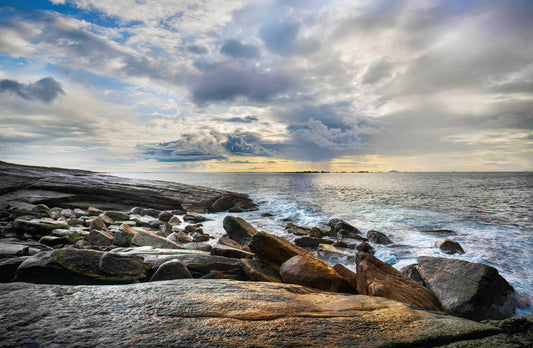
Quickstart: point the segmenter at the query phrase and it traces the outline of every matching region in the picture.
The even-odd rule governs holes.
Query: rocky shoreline
[[[226,191],[160,181],[132,180],[79,170],[22,166],[0,162],[0,288],[3,319],[0,325],[0,347],[9,346],[100,345],[123,346],[334,346],[389,347],[419,346],[474,347],[482,346],[525,347],[533,345],[533,316],[513,317],[516,308],[530,305],[527,298],[517,294],[509,283],[493,267],[450,258],[420,257],[417,263],[399,271],[373,256],[373,244],[392,244],[391,239],[379,231],[369,231],[365,236],[355,227],[340,219],[331,219],[327,229],[287,224],[287,231],[298,236],[294,243],[257,229],[235,214],[258,208],[248,196]],[[216,240],[202,229],[206,212],[227,212],[222,226],[226,234]],[[332,266],[325,262],[332,255],[353,257],[358,272],[353,272],[340,264]],[[450,254],[462,252],[461,246],[448,239],[442,239],[437,247]]]

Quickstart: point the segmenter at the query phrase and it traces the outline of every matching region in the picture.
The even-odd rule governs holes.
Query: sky
[[[312,170],[343,171],[533,171],[533,1],[434,0],[269,0],[253,1],[231,0],[54,0],[48,1],[0,0],[0,160],[24,164],[78,168],[102,171],[289,171]]]

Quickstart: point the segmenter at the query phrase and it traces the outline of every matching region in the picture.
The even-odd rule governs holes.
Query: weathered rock
[[[131,239],[131,243],[135,245],[142,246],[152,246],[158,248],[179,249],[183,247],[176,243],[175,243],[168,239],[149,232],[141,230],[137,230],[135,234]]]
[[[373,247],[370,244],[366,242],[361,242],[356,248],[358,252],[363,252],[368,253],[374,255],[375,251]]]
[[[218,243],[224,245],[234,248],[238,249],[242,249],[242,247],[240,244],[233,240],[227,237],[223,237],[225,236],[219,238]]]
[[[312,227],[309,232],[309,236],[315,238],[322,238],[325,234],[323,233],[325,232],[320,229],[316,227]]]
[[[50,251],[43,251],[27,259],[18,267],[14,281],[20,281],[36,283],[55,284],[107,284],[126,283],[138,281],[147,277],[150,266],[140,260],[136,257],[115,255],[111,257],[104,258],[105,253],[99,251],[70,248],[64,249],[57,249]],[[124,270],[128,270],[125,274],[119,273]]]
[[[101,216],[99,216],[90,221],[89,228],[92,230],[105,230],[110,223],[106,223],[103,217]]]
[[[131,217],[127,214],[123,212],[119,211],[107,211],[103,214],[105,215],[116,221],[128,221],[130,218]]]
[[[457,316],[474,320],[495,319],[502,319],[512,316],[515,311],[515,305],[512,299],[514,289],[498,272],[495,268],[483,264],[454,259],[422,256],[418,260],[418,270],[427,287],[434,292],[447,312]]]
[[[158,281],[180,279],[188,279],[193,278],[191,273],[185,264],[177,260],[169,260],[161,265],[150,279],[150,281]]]
[[[345,236],[349,237],[353,235],[360,235],[361,233],[358,229],[345,221],[344,220],[335,218],[336,219],[331,219],[328,223],[328,224],[331,228],[329,235],[333,237],[336,237],[338,233],[340,233]]]
[[[38,204],[32,208],[32,212],[33,212],[37,213],[39,217],[45,218],[48,217],[52,217],[52,215],[49,207],[44,204]]]
[[[173,232],[174,237],[173,238],[167,237],[169,239],[176,242],[177,243],[189,243],[193,242],[193,240],[188,234],[183,231],[179,231],[181,232]]]
[[[416,282],[408,278],[388,264],[367,253],[357,253],[357,289],[360,294],[374,296],[385,297],[409,304],[419,308],[434,310],[441,310],[441,306],[436,296],[428,289]]]
[[[75,219],[76,217],[76,216],[75,212],[71,209],[63,209],[62,208],[61,213],[66,219]]]
[[[81,219],[76,218],[72,218],[66,221],[69,226],[82,226],[84,221]]]
[[[327,293],[295,285],[276,283],[244,282],[224,280],[203,280],[185,279],[181,280],[124,285],[94,286],[68,286],[16,283],[0,284],[0,306],[2,313],[0,324],[0,341],[7,347],[46,346],[73,346],[88,347],[93,345],[112,347],[121,346],[196,347],[339,347],[430,347],[490,337],[500,334],[502,330],[490,325],[413,309],[401,303],[378,297]]]
[[[136,216],[132,217],[132,220],[135,221],[137,226],[141,227],[145,227],[158,229],[159,227],[163,222],[157,218],[152,217],[147,215],[143,216]]]
[[[132,234],[131,238],[128,233],[125,231],[120,229],[116,231],[115,231],[113,244],[122,247],[126,247],[131,246],[131,241],[130,241],[133,236]]]
[[[291,222],[290,222],[286,225],[285,229],[287,233],[290,233],[299,236],[305,236],[309,235],[310,231],[310,228],[299,226]]]
[[[458,242],[451,240],[447,238],[443,238],[435,242],[435,247],[440,249],[442,251],[447,254],[464,254],[464,250]]]
[[[91,230],[89,234],[86,239],[86,241],[92,245],[101,246],[109,246],[113,244],[114,238],[112,235],[104,231],[95,230]]]
[[[317,254],[319,258],[325,260],[329,260],[333,258],[337,259],[337,263],[340,259],[351,262],[355,261],[354,251],[346,248],[336,247],[332,245],[326,244],[320,244],[317,249]]]
[[[31,256],[21,256],[5,259],[0,259],[0,283],[13,282],[17,269],[23,261],[24,261]]]
[[[72,244],[67,242],[66,238],[62,237],[54,236],[44,236],[40,238],[39,243],[51,247],[58,246],[56,245]]]
[[[237,242],[241,245],[247,244],[257,232],[257,230],[242,218],[231,216],[226,216],[223,221],[223,228],[227,233],[229,237]]]
[[[253,281],[272,282],[283,282],[278,272],[274,269],[262,261],[249,259],[241,259],[241,265],[244,273],[248,279]]]
[[[88,215],[91,216],[98,216],[102,214],[103,212],[102,210],[97,208],[93,206],[89,206],[87,210]]]
[[[175,215],[168,211],[163,211],[158,215],[158,219],[165,222],[169,222],[171,218],[175,217],[173,216]]]
[[[197,232],[193,234],[192,239],[193,237],[193,242],[206,242],[210,240],[210,236],[207,234],[202,233],[198,232]]]
[[[79,208],[74,208],[73,211],[77,218],[78,218],[82,216],[87,216],[88,214],[88,212]]]
[[[333,244],[333,241],[331,240],[320,238],[316,238],[305,236],[303,237],[297,238],[293,241],[297,246],[304,247],[314,248],[318,247],[319,244]]]
[[[250,249],[254,252],[259,259],[262,259],[279,266],[292,257],[296,255],[305,255],[309,254],[307,251],[297,246],[282,238],[263,232],[258,232],[253,237],[249,245]]]
[[[160,226],[159,227],[158,232],[155,233],[163,237],[167,237],[171,232],[172,234],[172,225],[166,222],[162,222]]]
[[[14,257],[23,256],[33,255],[41,251],[45,248],[48,249],[48,247],[42,245],[39,247],[35,246],[33,247],[22,243],[10,242],[5,241],[0,239],[0,259],[10,258]]]
[[[244,251],[241,249],[234,248],[226,245],[221,244],[217,244],[215,245],[214,245],[210,252],[213,255],[222,256],[224,257],[244,259],[246,258],[250,259],[254,257],[254,254],[249,252]]]
[[[214,201],[208,208],[207,211],[211,213],[222,212],[228,211],[230,209],[236,206],[235,205],[235,204],[230,196],[222,196]]]
[[[169,221],[167,222],[173,226],[176,226],[181,224],[183,222],[176,216],[174,216],[169,219],[171,220],[167,220]]]
[[[282,264],[280,268],[280,275],[283,282],[301,285],[326,291],[337,292],[355,293],[355,289],[341,276],[330,266],[326,263],[316,258],[300,255],[296,255],[291,258]]]
[[[193,214],[191,213],[183,216],[183,220],[190,223],[199,223],[210,220],[210,219],[207,218],[203,216],[197,214]]]
[[[384,245],[393,244],[393,242],[388,236],[381,232],[373,230],[369,230],[371,231],[368,231],[366,236],[369,242],[377,244],[382,244]]]
[[[333,268],[345,281],[353,287],[355,293],[357,293],[357,277],[356,273],[345,267],[344,265],[340,264],[336,264]]]
[[[400,272],[412,280],[424,286],[426,286],[419,272],[418,271],[418,265],[416,264],[412,264],[404,267],[400,269]]]
[[[36,236],[42,236],[50,234],[53,230],[59,228],[68,229],[69,227],[68,223],[64,221],[59,221],[45,218],[41,219],[37,219],[27,220],[22,218],[18,218],[14,220],[12,227],[13,231],[20,235],[26,233]]]

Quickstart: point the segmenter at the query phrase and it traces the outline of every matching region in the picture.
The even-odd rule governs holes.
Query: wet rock
[[[90,221],[89,228],[92,230],[103,230],[107,229],[107,226],[111,224],[109,221],[106,222],[104,217],[103,216],[99,216]]]
[[[210,252],[213,255],[221,256],[226,257],[232,258],[247,259],[245,258],[250,259],[254,257],[254,254],[249,252],[244,251],[241,249],[234,248],[229,246],[220,244],[215,244],[217,245],[214,245]]]
[[[325,234],[323,233],[325,232],[320,229],[316,227],[312,227],[309,232],[309,236],[315,238],[322,238]]]
[[[333,268],[336,272],[354,288],[354,289],[356,293],[357,285],[357,277],[356,273],[355,273],[341,264],[336,264]]]
[[[290,233],[299,236],[305,236],[309,235],[310,231],[310,229],[306,227],[300,226],[297,225],[291,222],[290,222],[286,225],[285,229],[287,233]]]
[[[243,271],[247,278],[252,281],[273,282],[283,282],[278,272],[267,264],[261,261],[257,260],[248,259],[244,258],[246,259],[241,259],[241,264]]]
[[[35,236],[42,236],[50,234],[53,230],[59,228],[68,229],[69,227],[68,223],[64,221],[59,221],[45,218],[41,219],[37,219],[27,220],[22,218],[18,218],[13,221],[12,230],[20,235],[26,233]]]
[[[515,305],[512,299],[514,291],[513,287],[501,276],[495,268],[483,264],[454,259],[422,256],[418,260],[418,270],[427,287],[434,292],[448,313],[473,320],[496,319],[502,319],[512,316],[515,311]]]
[[[86,241],[92,245],[99,246],[110,246],[113,244],[114,238],[111,234],[104,231],[95,230],[93,229],[86,238]]]
[[[361,252],[357,254],[357,289],[359,294],[383,297],[392,299],[412,305],[419,308],[434,310],[441,310],[441,306],[436,296],[428,289],[416,282],[408,278],[391,266],[369,254]]]
[[[27,259],[18,267],[14,281],[21,281],[37,283],[54,284],[102,284],[125,283],[138,281],[147,277],[150,266],[137,257],[114,255],[110,256],[103,252],[71,248],[66,248],[41,252]]]
[[[169,222],[171,218],[175,217],[173,216],[175,215],[168,211],[163,211],[158,215],[158,219],[165,222]]]
[[[153,217],[156,218],[159,216],[160,212],[160,210],[151,208],[142,208],[140,212],[140,215]]]
[[[366,242],[361,242],[356,248],[358,252],[363,252],[368,253],[373,255],[375,254],[375,250],[374,249],[370,244]]]
[[[172,234],[172,225],[166,222],[162,222],[159,227],[157,234],[163,237],[167,237],[171,232]]]
[[[61,215],[62,215],[67,219],[75,219],[76,217],[76,216],[75,212],[71,209],[62,209],[61,211]]]
[[[242,218],[231,216],[226,216],[223,221],[223,228],[227,233],[230,238],[237,242],[241,245],[247,244],[257,232],[257,230]]]
[[[179,249],[183,247],[180,245],[166,238],[157,235],[147,231],[141,230],[136,230],[134,235],[131,239],[131,243],[135,245],[142,246],[152,246],[158,248]]]
[[[171,220],[167,220],[169,221],[167,222],[173,226],[176,226],[181,224],[183,222],[176,216],[174,216],[169,219]]]
[[[355,261],[354,251],[351,249],[336,247],[332,245],[326,244],[320,244],[317,249],[317,254],[320,259],[325,260],[336,259],[338,263],[341,260],[351,262]]]
[[[449,229],[425,229],[420,231],[423,233],[425,233],[435,235],[440,235],[444,236],[453,235],[457,235],[457,232],[454,231]]]
[[[435,242],[435,247],[440,249],[442,251],[447,254],[464,254],[464,250],[458,242],[451,240],[447,238],[443,238]]]
[[[249,246],[259,259],[262,259],[279,266],[292,257],[296,255],[306,255],[308,252],[284,239],[264,232],[259,232],[254,234]]]
[[[238,249],[242,249],[241,245],[235,241],[227,237],[222,236],[224,237],[219,238],[218,243],[224,245],[234,248]]]
[[[102,210],[92,206],[89,206],[87,210],[87,214],[90,216],[98,216],[102,214],[103,212]]]
[[[207,221],[211,220],[203,216],[196,214],[187,214],[183,216],[183,220],[190,223],[200,223],[206,221]]]
[[[335,247],[340,248],[344,248],[353,250],[356,248],[356,244],[354,243],[350,243],[343,240],[338,240],[331,244]]]
[[[405,266],[399,270],[404,275],[418,283],[424,286],[426,286],[419,272],[418,271],[418,265],[416,264],[413,264]]]
[[[306,236],[304,237],[297,238],[293,241],[297,246],[304,247],[314,248],[318,247],[319,244],[333,244],[333,241],[331,240],[320,238],[315,238]]]
[[[158,229],[159,227],[163,222],[157,218],[152,217],[147,215],[143,216],[136,216],[132,217],[132,220],[135,221],[137,226],[141,227],[145,227]]]
[[[130,216],[127,214],[123,212],[119,211],[107,211],[103,214],[105,215],[116,221],[126,221],[130,220]]]
[[[328,223],[328,224],[331,228],[331,230],[329,234],[330,236],[335,237],[336,237],[340,232],[343,236],[348,237],[356,235],[360,235],[361,233],[358,229],[345,221],[341,219],[331,219]]]
[[[185,264],[177,260],[169,260],[161,265],[150,279],[150,281],[158,281],[180,279],[188,279],[193,278],[191,273]]]
[[[207,234],[205,234],[200,232],[196,232],[192,235],[193,241],[194,242],[205,242],[210,240],[210,236]]]
[[[373,230],[369,230],[371,231],[368,231],[366,236],[369,242],[377,244],[382,244],[384,245],[393,244],[393,242],[388,236],[381,232]]]
[[[301,285],[326,291],[353,293],[355,292],[354,288],[331,267],[326,263],[316,258],[300,255],[295,255],[282,264],[280,268],[280,275],[283,282]]]
[[[31,256],[21,256],[5,259],[0,259],[0,283],[13,282],[17,269],[23,261],[24,261]]]
[[[38,216],[42,218],[51,217],[52,217],[52,215],[49,207],[44,204],[38,204],[32,208],[32,212],[37,213]]]
[[[232,197],[226,196],[222,196],[214,201],[208,208],[208,212],[213,213],[219,212],[223,212],[227,211],[235,206],[235,204],[231,198]]]

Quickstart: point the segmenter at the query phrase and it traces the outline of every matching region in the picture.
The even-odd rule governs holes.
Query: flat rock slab
[[[260,347],[314,346],[321,347],[341,346],[360,347],[398,347],[417,345],[427,347],[497,335],[502,332],[496,327],[459,318],[414,309],[396,301],[375,297],[329,293],[289,284],[219,280],[192,280],[188,279],[126,285],[96,286],[74,286],[19,283],[0,284],[0,306],[2,313],[0,324],[0,342],[6,346],[94,346],[235,347],[249,346]]]

